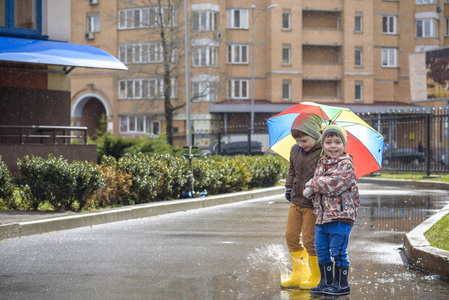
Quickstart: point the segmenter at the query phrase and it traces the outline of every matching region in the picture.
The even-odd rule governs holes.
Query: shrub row
[[[103,207],[114,205],[127,205],[179,198],[184,193],[191,189],[191,175],[193,174],[194,191],[206,191],[211,195],[247,190],[251,188],[273,186],[280,179],[286,176],[288,165],[282,158],[273,155],[257,156],[236,156],[232,157],[218,156],[195,158],[191,166],[188,159],[182,156],[176,157],[169,154],[160,155],[139,153],[125,155],[117,159],[112,156],[103,156],[101,163],[97,165],[86,162],[69,162],[61,157],[57,158],[51,156],[45,160],[39,157],[25,157],[17,162],[21,174],[13,179],[4,163],[0,161],[0,197],[7,208],[14,208],[13,191],[14,185],[20,188],[23,194],[21,206],[36,210],[42,203],[48,203],[54,208],[59,210],[68,209],[76,210],[81,208],[85,209]]]
[[[105,183],[97,166],[92,163],[75,161],[71,163],[61,157],[57,158],[51,156],[46,160],[40,157],[32,157],[26,156],[22,160],[18,160],[17,164],[19,169],[20,175],[15,178],[15,183],[22,188],[25,195],[24,199],[27,205],[36,211],[40,204],[46,201],[54,208],[58,210],[75,209],[74,205],[77,201],[78,207],[86,206],[87,200]]]

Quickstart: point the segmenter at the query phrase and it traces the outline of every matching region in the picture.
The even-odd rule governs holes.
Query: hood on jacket
[[[321,129],[323,121],[323,119],[319,116],[313,113],[301,113],[293,122],[291,129],[294,129],[299,130],[310,136],[316,140],[319,140],[321,136]]]

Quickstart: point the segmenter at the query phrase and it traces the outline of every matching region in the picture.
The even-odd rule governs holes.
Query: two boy
[[[351,155],[344,153],[347,142],[346,130],[339,125],[329,125],[324,130],[321,138],[321,142],[324,154],[319,160],[313,178],[306,181],[302,195],[305,199],[311,199],[313,204],[313,213],[315,217],[315,225],[314,249],[317,256],[319,269],[315,272],[320,278],[316,285],[313,277],[315,265],[312,258],[310,260],[312,275],[308,282],[300,282],[299,287],[303,289],[311,289],[311,293],[341,296],[349,294],[350,290],[348,280],[349,263],[347,249],[349,238],[353,224],[356,218],[360,202],[355,173]],[[299,174],[299,177],[306,177],[305,174]],[[286,180],[287,192],[289,187]],[[292,156],[290,161],[292,165]]]

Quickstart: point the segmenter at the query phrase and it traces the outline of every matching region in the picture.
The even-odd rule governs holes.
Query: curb
[[[57,217],[0,225],[0,241],[7,239],[40,234],[55,231],[71,229],[133,219],[148,217],[164,214],[201,208],[254,199],[263,196],[268,196],[277,195],[285,191],[285,186],[278,186],[256,190],[199,198],[165,201],[116,208],[105,211],[86,213],[75,215]]]
[[[404,250],[410,264],[419,268],[444,277],[449,279],[449,251],[442,250],[431,246],[427,239],[425,238],[424,233],[428,230],[443,217],[449,213],[449,204],[436,214],[426,220],[406,235],[404,241]]]
[[[449,203],[440,211],[426,220],[411,231],[405,235],[403,243],[404,247],[404,251],[410,265],[437,275],[447,278],[449,278],[449,251],[442,250],[431,246],[423,234],[428,230],[443,217],[449,213]],[[420,187],[444,190],[449,190],[449,183],[441,182],[407,180],[366,178],[360,178],[358,182],[369,183],[376,183],[378,184],[384,182],[393,185],[404,186],[404,184]]]

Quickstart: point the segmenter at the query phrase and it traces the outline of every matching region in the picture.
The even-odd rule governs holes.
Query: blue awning
[[[92,46],[86,45],[55,41],[41,40],[13,37],[0,36],[0,61],[16,62],[38,64],[55,65],[67,67],[73,67],[96,68],[104,69],[125,70],[129,69],[124,64],[112,55],[98,48]]]

